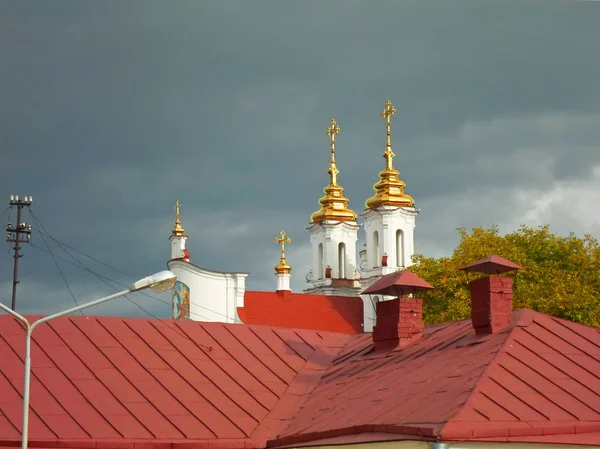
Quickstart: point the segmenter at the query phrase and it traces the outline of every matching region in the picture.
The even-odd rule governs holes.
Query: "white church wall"
[[[393,272],[411,265],[414,252],[414,238],[415,218],[418,213],[415,208],[401,208],[389,206],[381,206],[375,210],[368,209],[363,213],[366,247],[365,267],[361,272],[363,278],[369,278],[373,276],[379,276]],[[382,266],[382,259],[383,255],[387,255],[387,266]]]
[[[180,260],[170,260],[167,267],[177,276],[179,281],[183,283],[189,288],[190,296],[190,320],[232,323],[241,322],[237,313],[237,308],[244,306],[245,281],[248,273],[225,273],[208,270]]]
[[[349,279],[354,279],[354,273],[357,268],[356,259],[356,243],[358,239],[358,233],[359,225],[354,222],[334,222],[324,221],[321,223],[312,223],[308,228],[310,235],[310,239],[313,250],[312,281],[324,280],[326,267],[330,267],[332,271],[331,277],[336,279],[342,277]],[[344,259],[340,262],[340,255]]]

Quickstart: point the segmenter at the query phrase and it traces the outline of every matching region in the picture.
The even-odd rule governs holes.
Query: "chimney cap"
[[[427,290],[434,289],[434,287],[407,269],[399,271],[382,276],[374,283],[362,292],[362,294],[378,294],[394,296],[401,296]]]
[[[523,269],[520,265],[494,254],[480,259],[464,267],[460,268],[460,270],[468,272],[470,271],[475,272],[479,272],[490,275],[493,274],[499,274],[515,270]]]

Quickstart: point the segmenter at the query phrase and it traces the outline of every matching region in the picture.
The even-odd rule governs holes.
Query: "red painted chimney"
[[[477,334],[484,334],[495,333],[509,325],[512,311],[513,291],[513,279],[506,277],[485,277],[470,282],[471,294],[471,317],[473,326]],[[498,274],[522,269],[522,267],[502,257],[492,254],[460,269],[468,272],[473,271],[488,274]]]
[[[484,334],[495,333],[509,325],[512,311],[513,295],[513,279],[506,277],[485,277],[470,282],[471,292],[471,318],[473,326],[477,334]]]
[[[414,298],[396,298],[398,299],[377,302],[376,307],[376,312],[377,320],[376,325],[373,329],[373,339],[376,350],[401,348],[417,340],[421,337],[424,326],[422,318],[422,300]]]

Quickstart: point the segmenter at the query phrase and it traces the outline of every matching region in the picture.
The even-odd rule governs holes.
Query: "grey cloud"
[[[0,192],[34,195],[34,211],[53,236],[136,277],[164,268],[169,252],[168,237],[172,224],[174,199],[181,200],[193,258],[198,264],[214,269],[251,271],[248,288],[271,288],[278,250],[271,239],[283,228],[295,239],[290,248],[295,290],[301,288],[309,256],[306,225],[327,182],[328,145],[324,130],[332,116],[341,125],[337,157],[341,182],[354,210],[360,212],[383,166],[385,131],[379,112],[389,97],[399,109],[393,123],[393,142],[397,166],[422,212],[417,221],[417,251],[444,255],[455,245],[455,225],[475,226],[508,217],[515,203],[509,188],[531,192],[551,190],[557,182],[588,179],[599,162],[600,61],[596,56],[600,12],[593,3],[487,2],[438,2],[434,7],[418,2],[215,2],[178,1],[176,6],[157,1],[106,2],[3,2],[0,8],[0,146],[2,153]],[[27,247],[22,261],[23,285],[38,281],[48,292],[48,298],[36,301],[41,311],[63,300],[64,287],[50,257]],[[82,269],[65,265],[65,275],[79,293],[103,291],[104,286]],[[10,281],[12,258],[0,257],[0,282]],[[547,214],[540,217],[558,223],[556,215]],[[2,298],[10,297],[10,287],[1,289]],[[519,203],[519,216],[526,218],[526,208]],[[492,200],[504,201],[500,209]]]

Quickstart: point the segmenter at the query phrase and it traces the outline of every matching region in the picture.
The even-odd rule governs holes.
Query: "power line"
[[[49,252],[52,257],[56,267],[58,270],[72,298],[76,305],[79,306],[79,304],[76,299],[58,263],[54,255],[51,251],[49,246],[43,234],[40,235]],[[34,221],[38,227],[42,226],[41,224],[29,206],[28,208]],[[80,312],[83,317],[84,314],[82,310]]]
[[[58,259],[87,271],[91,273],[106,284],[109,281],[127,289],[128,285],[119,282],[95,272],[82,264],[81,262],[75,263],[63,257],[57,255],[53,255]],[[136,293],[147,297],[164,304],[171,306],[171,303],[141,291]],[[203,306],[197,306],[207,310],[210,312],[239,323],[241,322],[226,315],[221,314]],[[48,250],[36,245],[32,242],[31,247],[50,254]],[[189,311],[191,314],[205,320],[211,319],[196,312]],[[146,313],[154,318],[159,319],[149,312],[144,309],[138,304],[134,302],[134,304]],[[113,290],[117,290],[113,285],[108,284]],[[69,254],[73,258],[75,257]]]
[[[128,288],[129,286],[97,273],[90,269],[73,255],[68,252],[65,248],[67,248],[114,271],[118,272],[132,279],[132,275],[124,271],[81,251],[59,240],[52,236],[39,220],[36,220],[37,227],[36,232],[46,236],[56,243],[66,254],[76,261],[75,265],[91,273],[104,282],[108,280],[120,286]],[[194,304],[198,307],[237,323],[242,323],[240,320],[230,317],[198,304]],[[142,295],[153,299],[164,304],[171,306],[171,303],[158,298],[143,292],[136,292]],[[209,318],[200,314],[190,311],[191,314],[209,321]],[[53,255],[53,257],[57,257],[69,263],[74,264],[63,258]],[[34,246],[38,249],[45,251],[41,247]],[[147,312],[149,315],[155,317],[151,313]],[[134,302],[137,307],[142,307]],[[29,208],[33,217],[33,211]]]
[[[11,205],[10,205],[1,213],[0,214],[0,220],[3,220],[5,215],[10,215],[10,213],[12,210],[13,206]]]
[[[101,261],[65,243],[58,240],[49,234],[47,230],[43,227],[43,231],[40,229],[34,229],[38,232],[45,235],[55,242],[58,246],[63,246],[70,249],[75,252],[84,256],[119,273],[129,277],[133,277],[128,273],[107,263]]]

